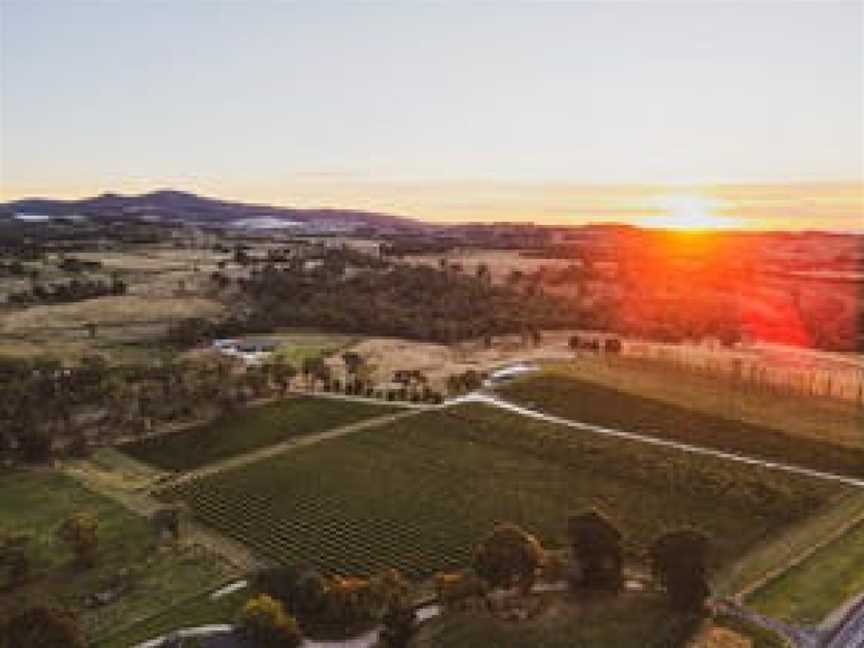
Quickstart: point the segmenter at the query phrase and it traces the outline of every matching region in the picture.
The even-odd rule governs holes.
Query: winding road
[[[864,598],[863,596],[844,617],[824,644],[824,648],[864,648]]]

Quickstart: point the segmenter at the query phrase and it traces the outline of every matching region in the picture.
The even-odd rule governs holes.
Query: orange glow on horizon
[[[677,194],[659,197],[655,202],[661,213],[654,216],[643,218],[640,224],[653,228],[687,231],[705,231],[740,228],[741,224],[737,219],[716,213],[726,207],[725,203],[719,200],[698,195],[690,194]]]

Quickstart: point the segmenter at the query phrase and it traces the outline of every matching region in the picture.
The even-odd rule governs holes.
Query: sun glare
[[[703,196],[688,194],[662,196],[656,200],[656,207],[662,211],[655,216],[645,219],[644,224],[650,227],[680,230],[715,230],[736,227],[735,219],[715,213],[725,205],[721,201]]]

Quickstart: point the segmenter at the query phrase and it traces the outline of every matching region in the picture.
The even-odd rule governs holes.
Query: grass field
[[[831,506],[786,528],[780,536],[769,538],[726,569],[714,579],[714,589],[719,594],[725,596],[745,595],[775,574],[782,572],[794,561],[820,543],[843,533],[855,521],[864,519],[864,490],[857,489],[846,493]]]
[[[167,499],[185,499],[202,521],[243,542],[264,555],[283,562],[309,561],[328,573],[368,573],[390,566],[416,577],[470,562],[473,548],[497,520],[511,520],[538,534],[547,546],[564,546],[567,513],[595,503],[617,519],[626,535],[626,549],[632,557],[640,557],[646,545],[665,528],[693,523],[707,530],[714,540],[713,565],[720,566],[785,525],[818,511],[845,489],[706,457],[696,457],[656,447],[575,433],[571,430],[472,404],[428,413],[297,450],[250,465],[176,486],[162,494]]]
[[[748,605],[767,615],[797,623],[817,624],[848,599],[864,590],[864,523],[860,523],[845,535],[822,548],[810,557],[758,590],[746,600]]]
[[[224,312],[223,306],[209,299],[197,298],[145,298],[139,295],[103,297],[66,304],[33,306],[0,314],[0,356],[26,357],[51,356],[70,364],[79,361],[83,354],[98,353],[114,363],[149,363],[158,357],[170,355],[173,351],[164,344],[164,337],[170,322],[187,317],[214,317]],[[90,338],[84,325],[91,321],[98,324],[97,337]]]
[[[89,491],[67,476],[49,471],[29,472],[19,471],[0,477],[0,529],[29,534],[33,573],[30,582],[14,592],[0,591],[0,606],[33,601],[50,601],[81,610],[81,621],[88,638],[95,640],[204,589],[215,587],[230,573],[222,562],[193,548],[178,550],[157,550],[153,531],[148,521],[131,513],[108,499]],[[84,510],[95,515],[99,522],[99,546],[97,567],[83,571],[73,565],[73,555],[54,535],[57,527],[69,514]],[[83,600],[86,595],[105,590],[109,581],[123,570],[130,570],[135,576],[133,590],[108,606],[90,609],[83,608]]]
[[[197,595],[166,610],[125,628],[119,632],[108,635],[102,640],[96,643],[95,648],[127,648],[182,628],[214,624],[229,624],[235,621],[245,603],[250,597],[250,590],[245,588],[215,600],[211,599],[209,593]]]
[[[620,648],[626,646],[638,646],[642,648],[670,648],[684,645],[691,629],[671,615],[664,601],[658,597],[625,595],[615,598],[605,598],[592,602],[570,599],[549,601],[547,608],[533,619],[518,623],[503,621],[487,613],[473,612],[451,613],[425,623],[410,644],[411,648],[572,648],[582,646],[597,648]]]
[[[591,382],[558,374],[544,374],[519,380],[503,387],[504,395],[517,401],[533,403],[546,412],[574,420],[704,446],[840,473],[858,476],[864,475],[864,447],[849,447],[808,437],[792,435],[780,429],[767,427],[703,412],[680,405],[636,395]]]
[[[790,435],[854,447],[864,447],[864,410],[851,402],[787,395],[767,388],[759,389],[747,384],[739,384],[716,375],[708,375],[682,369],[667,363],[638,358],[594,357],[584,355],[577,360],[550,364],[545,368],[550,375],[572,378],[614,388],[622,391],[730,419],[746,421],[758,426],[780,429]]]
[[[139,460],[168,470],[186,470],[205,465],[213,461],[230,457],[296,437],[320,432],[366,419],[399,411],[399,407],[381,404],[304,397],[278,401],[246,409],[217,419],[200,427],[185,431],[153,437],[121,446],[121,450]]]

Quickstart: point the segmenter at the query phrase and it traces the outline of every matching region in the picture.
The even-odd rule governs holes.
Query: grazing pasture
[[[852,447],[832,443],[830,432],[826,432],[823,440],[720,416],[655,399],[647,398],[569,376],[548,374],[527,377],[502,388],[503,395],[516,401],[533,403],[546,412],[574,420],[748,455],[827,471],[856,476],[864,476],[864,446]]]
[[[160,494],[166,501],[184,500],[202,521],[243,542],[261,554],[284,563],[307,561],[329,574],[367,574],[391,566],[414,578],[470,563],[474,547],[496,520],[510,520],[537,534],[547,546],[565,546],[567,514],[593,504],[606,509],[625,531],[627,555],[638,559],[656,535],[669,527],[691,524],[704,528],[714,540],[711,564],[718,568],[785,526],[821,510],[846,489],[821,482],[633,442],[600,437],[525,418],[475,403],[426,413],[289,452],[250,465],[169,487]]]
[[[121,450],[139,460],[166,470],[187,470],[293,438],[316,433],[378,416],[383,416],[400,410],[397,406],[372,403],[301,397],[282,400],[241,410],[192,429],[151,437],[122,446]]]

